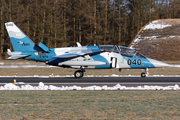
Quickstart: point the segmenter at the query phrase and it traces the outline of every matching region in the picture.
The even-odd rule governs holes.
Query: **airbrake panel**
[[[45,51],[46,52],[50,51],[49,50],[49,48],[41,42],[39,42],[39,47]]]

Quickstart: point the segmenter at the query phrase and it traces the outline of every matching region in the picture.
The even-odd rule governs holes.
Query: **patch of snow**
[[[11,83],[7,83],[7,85],[6,83],[2,89],[9,90],[19,90],[20,88],[21,87],[14,85],[16,84]],[[0,88],[1,88],[1,87],[0,86]]]
[[[134,49],[134,45],[137,45],[142,39],[139,35],[133,42],[131,46],[129,47],[132,49]]]
[[[23,82],[16,82],[16,84],[26,84]]]
[[[42,87],[44,86],[44,83],[43,82],[39,82],[39,86]]]
[[[157,20],[158,21],[154,21],[149,24],[146,26],[145,27],[143,30],[154,29],[161,29],[172,26],[173,25],[166,24],[162,24],[164,23],[160,24],[156,23],[159,21]]]
[[[119,75],[113,74],[109,77],[119,77]]]
[[[132,42],[132,46],[131,44],[130,48],[135,49],[134,46],[137,45],[139,45],[137,44],[143,40],[147,40],[146,39],[152,40],[158,38],[160,36],[151,36],[141,37],[140,35]],[[180,38],[180,36],[166,36],[168,37],[161,37],[161,39],[167,39],[169,37],[171,38],[178,37]]]
[[[39,76],[39,78],[50,78],[52,76],[50,75],[48,76]]]
[[[39,77],[39,75],[34,75],[34,77]]]
[[[109,75],[103,75],[103,77],[109,77]],[[119,77],[119,76],[118,75],[118,77]]]
[[[85,77],[95,77],[92,75],[88,75]]]
[[[98,75],[93,76],[95,75],[89,75],[83,77],[141,77],[138,75],[130,75],[132,74],[126,75],[119,75],[113,74],[111,75],[100,75],[96,76]],[[15,76],[0,76],[1,77],[7,78],[11,77],[9,78],[14,78],[15,81],[17,77],[29,78],[33,77],[42,78],[51,78],[52,77],[51,75],[47,76],[41,76],[37,75],[29,76],[19,76],[13,75]],[[171,76],[167,75],[169,76],[165,75],[150,75],[152,76],[146,75],[149,77],[179,77],[180,75],[175,75]],[[74,75],[68,75],[64,76],[56,75],[54,76],[53,77],[57,78],[60,77],[74,77]],[[170,67],[180,67],[180,65],[176,66],[178,65],[175,66],[173,65]],[[24,84],[24,82],[16,82],[19,84]]]
[[[179,37],[180,37],[180,36],[169,36],[170,38]]]
[[[175,84],[174,86],[164,86],[166,87],[161,86],[157,86],[157,85],[154,86],[150,85],[152,86],[146,85],[142,86],[132,87],[121,86],[120,84],[116,84],[116,85],[112,87],[108,87],[107,85],[99,86],[94,85],[92,86],[82,87],[74,85],[72,86],[63,86],[59,87],[52,85],[44,85],[44,83],[43,82],[39,82],[38,86],[27,85],[25,84],[26,85],[21,85],[20,87],[12,83],[8,83],[3,86],[0,86],[0,90],[180,90],[180,89],[179,85]]]

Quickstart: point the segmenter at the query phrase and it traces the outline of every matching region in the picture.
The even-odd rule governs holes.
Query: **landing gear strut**
[[[76,72],[74,74],[75,78],[82,78],[84,76],[85,72],[85,71],[84,67],[81,67],[81,70],[74,71]]]
[[[145,70],[145,74],[144,72],[142,73],[141,74],[142,79],[143,78],[147,77],[145,76],[149,74],[148,72],[148,68],[147,68],[143,70]]]

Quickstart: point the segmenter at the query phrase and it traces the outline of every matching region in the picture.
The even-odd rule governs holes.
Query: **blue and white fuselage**
[[[101,69],[114,69],[116,68],[121,70],[122,69],[145,69],[147,73],[147,68],[167,67],[171,66],[167,64],[153,59],[147,58],[138,52],[133,49],[127,47],[115,45],[105,45],[87,46],[83,46],[79,45],[78,47],[53,48],[49,48],[41,42],[37,45],[35,45],[33,41],[26,36],[13,22],[7,22],[9,23],[5,23],[6,28],[10,37],[10,39],[14,49],[14,53],[9,50],[8,50],[7,54],[11,57],[6,58],[9,59],[15,59],[24,58],[36,61],[44,62],[49,65],[57,66],[62,67],[77,68],[82,69],[75,72],[74,75],[78,78],[83,76],[86,68]],[[147,75],[143,72],[140,76],[144,77]]]

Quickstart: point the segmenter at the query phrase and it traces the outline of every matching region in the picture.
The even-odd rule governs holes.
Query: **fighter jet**
[[[10,56],[6,59],[29,59],[35,61],[43,62],[49,65],[50,65],[67,68],[74,68],[79,69],[74,72],[74,74],[75,78],[79,78],[83,77],[85,73],[85,69],[119,69],[120,72],[122,68],[123,69],[143,69],[146,71],[140,74],[143,79],[148,73],[148,69],[151,68],[169,67],[170,65],[163,62],[162,62],[152,59],[146,57],[135,50],[124,46],[114,45],[101,45],[83,46],[82,47],[80,43],[77,43],[78,47],[73,47],[53,48],[49,48],[41,42],[37,45],[20,29],[12,22],[6,22],[5,25],[11,41],[14,51],[13,53],[10,49],[8,49],[7,54]]]

